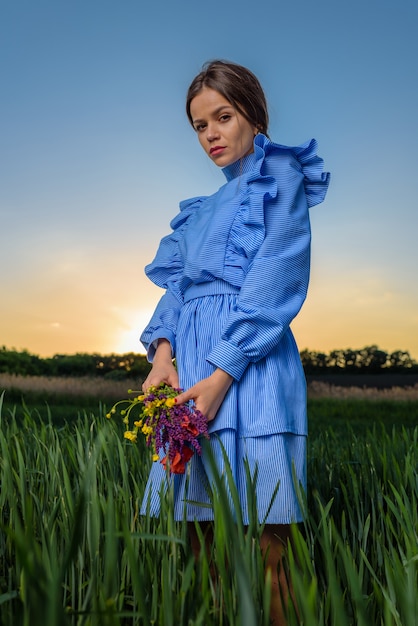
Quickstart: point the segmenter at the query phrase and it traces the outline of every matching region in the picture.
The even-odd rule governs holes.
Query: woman
[[[268,115],[265,96],[258,80],[248,69],[233,63],[215,61],[206,65],[190,86],[185,109],[201,145],[211,160],[223,170],[227,181],[213,196],[193,198],[180,203],[180,212],[171,223],[173,232],[162,240],[155,259],[146,269],[147,276],[166,291],[141,339],[153,364],[142,390],[162,382],[186,390],[177,397],[179,404],[192,400],[209,421],[210,442],[221,473],[224,465],[221,447],[226,451],[240,496],[244,523],[248,523],[245,469],[245,459],[253,471],[258,467],[256,491],[259,520],[266,522],[262,543],[274,572],[289,535],[290,524],[302,520],[294,479],[305,489],[306,485],[306,383],[297,348],[289,326],[301,308],[307,292],[310,266],[310,228],[308,208],[324,200],[330,176],[322,172],[322,160],[317,157],[315,140],[294,148],[274,144],[268,137]],[[210,474],[205,456],[193,455],[186,475],[174,477],[176,519],[182,519],[185,511],[188,520],[213,520],[212,508],[195,503],[211,504],[204,485]],[[165,477],[164,470],[159,463],[153,465],[144,498],[143,511],[149,506],[152,514],[158,514],[160,486]],[[281,624],[280,594],[277,593],[271,615]],[[279,481],[280,486],[271,506],[271,501]],[[281,584],[276,576],[274,586]]]

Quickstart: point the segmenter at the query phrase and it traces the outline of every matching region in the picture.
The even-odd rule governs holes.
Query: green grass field
[[[245,532],[238,512],[234,518],[223,503],[227,496],[221,480],[215,506],[213,561],[215,576],[211,576],[205,551],[196,563],[190,551],[185,524],[173,521],[170,490],[162,499],[162,515],[157,519],[139,516],[138,511],[151,461],[142,441],[136,446],[122,440],[123,424],[104,418],[110,401],[101,404],[94,395],[6,391],[0,416],[1,493],[0,497],[0,624],[6,626],[55,626],[196,625],[267,626],[270,600],[258,540],[263,527],[255,521]],[[418,400],[309,399],[310,432],[308,464],[309,488],[304,504],[308,513],[304,527],[294,529],[294,539],[286,567],[293,583],[299,616],[290,605],[288,625],[417,626],[418,607]]]

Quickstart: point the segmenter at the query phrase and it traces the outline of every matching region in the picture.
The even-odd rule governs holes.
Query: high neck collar
[[[222,170],[228,182],[252,170],[256,161],[255,151],[248,155],[225,167]]]

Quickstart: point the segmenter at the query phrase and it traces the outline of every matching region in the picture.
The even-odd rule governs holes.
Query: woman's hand
[[[212,421],[215,417],[223,401],[226,394],[234,379],[226,372],[218,368],[212,375],[207,378],[203,379],[183,393],[179,394],[176,398],[178,404],[182,404],[190,400],[193,400],[197,409],[206,417],[208,421]]]
[[[142,385],[142,390],[145,394],[150,386],[159,386],[162,382],[175,388],[179,388],[179,383],[178,374],[173,364],[172,357],[171,345],[167,339],[159,339],[157,348],[154,356],[152,368]]]

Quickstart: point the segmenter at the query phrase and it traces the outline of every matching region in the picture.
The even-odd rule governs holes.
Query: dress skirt
[[[264,358],[249,365],[240,380],[233,382],[216,417],[209,425],[210,438],[201,456],[195,453],[188,463],[184,475],[175,475],[168,478],[160,462],[153,463],[142,502],[141,514],[159,515],[161,493],[171,485],[174,491],[174,515],[176,520],[214,520],[214,513],[211,498],[217,498],[213,468],[215,462],[217,474],[223,477],[229,490],[227,476],[230,468],[240,503],[243,523],[249,525],[254,493],[248,494],[248,486],[255,493],[258,521],[270,524],[286,524],[303,521],[303,507],[300,502],[306,486],[306,384],[297,348],[291,332],[287,330],[279,345]],[[176,360],[181,388],[186,389],[212,373],[215,368],[206,358],[221,337],[230,311],[236,302],[237,294],[218,294],[194,298],[185,303],[181,310],[176,337]]]

